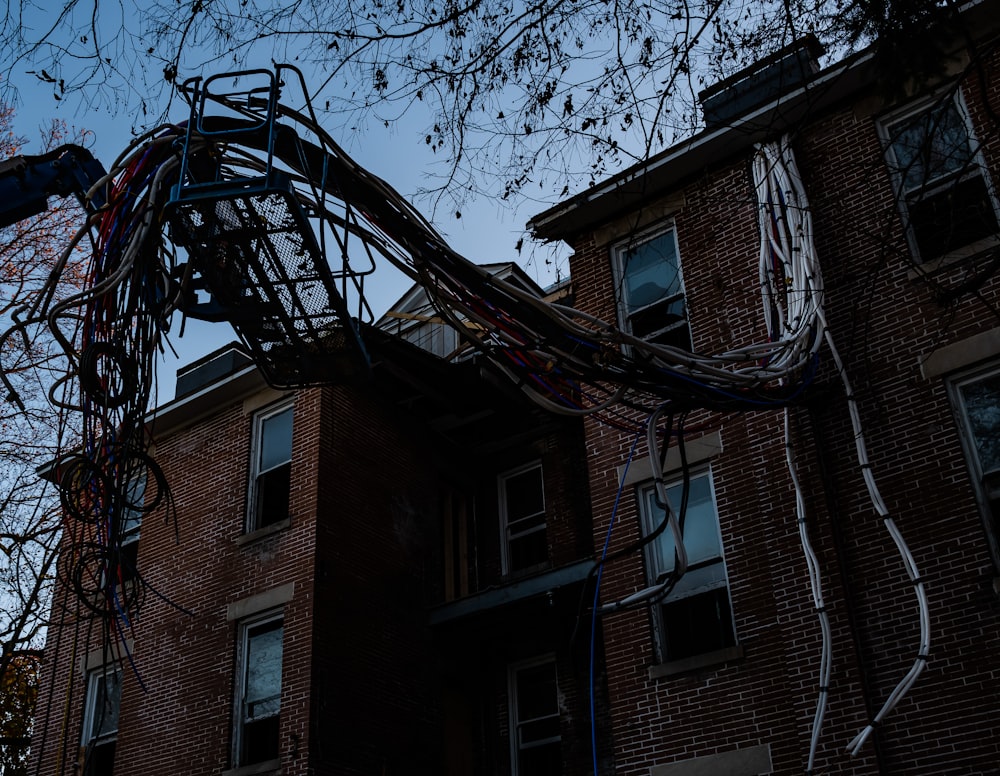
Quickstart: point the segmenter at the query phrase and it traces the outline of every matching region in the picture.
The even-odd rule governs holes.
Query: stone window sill
[[[273,759],[250,765],[242,766],[222,771],[222,776],[256,776],[266,774],[269,776],[280,776],[281,771],[280,768],[281,764],[280,759]]]
[[[694,656],[680,660],[672,661],[655,665],[649,667],[649,678],[654,680],[689,673],[702,669],[717,666],[743,658],[744,654],[742,646],[738,645],[733,647],[726,648]]]
[[[244,546],[285,530],[289,528],[291,523],[290,517],[277,522],[243,534],[236,538],[236,542],[237,546]]]

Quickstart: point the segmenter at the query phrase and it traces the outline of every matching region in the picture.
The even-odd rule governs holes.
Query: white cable
[[[786,138],[779,142],[758,147],[752,164],[759,207],[761,245],[759,275],[761,283],[765,317],[770,331],[776,320],[783,320],[793,331],[807,322],[813,332],[820,328],[819,301],[822,292],[817,282],[819,275],[811,239],[808,202]],[[808,535],[805,501],[798,475],[794,447],[792,443],[790,409],[784,409],[784,434],[786,463],[795,493],[796,519],[815,609],[820,623],[821,643],[818,677],[818,695],[811,733],[806,772],[812,773],[827,707],[832,666],[832,641],[830,624],[823,597],[819,564]],[[784,286],[792,276],[804,277],[808,284],[801,289],[803,293],[789,296]],[[772,315],[773,310],[781,311],[782,315]],[[820,338],[814,335],[813,348]]]
[[[760,274],[766,319],[771,326],[773,308],[783,311],[782,319],[790,334],[797,332],[800,337],[803,327],[808,325],[813,334],[812,350],[818,349],[821,337],[826,343],[845,390],[854,437],[858,462],[870,500],[894,542],[917,598],[920,634],[917,656],[913,665],[892,691],[875,717],[849,744],[848,751],[855,756],[879,722],[896,706],[914,684],[926,666],[930,647],[930,620],[927,596],[914,559],[892,518],[877,486],[869,459],[859,409],[845,367],[828,328],[823,305],[823,290],[812,239],[811,218],[806,196],[787,139],[760,147],[754,159],[753,168],[760,210],[762,243]],[[830,667],[826,653],[830,626],[823,608],[815,557],[805,536],[803,513],[799,512],[799,526],[814,591],[814,602],[820,613],[824,644],[820,670],[820,693],[810,746],[809,769],[813,766],[816,745],[825,710],[825,690],[829,685]],[[803,508],[790,442],[786,410],[786,450],[789,469],[796,492],[797,511]],[[783,294],[779,284],[783,281],[791,288],[804,293]],[[791,278],[805,280],[802,286],[794,285]],[[776,259],[776,267],[766,264],[770,258]]]
[[[847,751],[852,755],[857,755],[874,729],[895,707],[910,690],[925,668],[930,653],[930,623],[928,599],[914,558],[891,516],[877,487],[868,457],[860,413],[843,363],[828,331],[825,337],[846,392],[859,464],[870,499],[876,512],[883,520],[883,524],[895,544],[910,582],[914,587],[919,613],[919,640],[917,656],[909,670],[888,695],[881,708],[870,723],[848,744]]]

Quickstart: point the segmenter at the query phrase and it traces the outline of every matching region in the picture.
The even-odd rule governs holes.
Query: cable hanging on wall
[[[0,343],[32,326],[47,325],[67,365],[51,394],[52,402],[79,434],[54,467],[68,523],[67,581],[85,606],[114,624],[108,630],[123,644],[148,589],[123,547],[139,512],[170,507],[169,488],[148,452],[152,440],[147,426],[157,356],[164,348],[174,315],[231,323],[270,384],[283,388],[366,380],[370,370],[363,332],[373,322],[364,291],[365,281],[384,261],[423,287],[437,312],[483,357],[542,407],[565,415],[592,415],[619,428],[634,429],[649,415],[647,440],[659,501],[677,549],[673,582],[683,573],[683,503],[676,514],[663,489],[660,420],[698,408],[726,412],[788,407],[814,378],[820,345],[827,342],[847,391],[853,424],[858,411],[825,323],[820,267],[812,246],[808,204],[787,143],[763,145],[753,160],[762,234],[759,274],[767,338],[717,354],[705,354],[647,341],[584,312],[549,302],[463,258],[394,189],[353,162],[318,124],[300,71],[284,64],[272,70],[252,70],[190,80],[180,88],[191,108],[187,120],[140,136],[84,194],[89,219],[39,292],[18,313]],[[903,556],[921,600],[921,659],[926,660],[925,599],[916,569],[879,500],[861,440],[858,451],[869,490]],[[75,245],[94,244],[83,289],[64,298],[56,293]],[[796,486],[799,523],[824,634],[828,631],[789,445],[788,462]],[[642,607],[669,594],[671,580],[614,605]],[[914,668],[876,719],[888,712],[920,672]],[[810,753],[812,763],[827,694],[821,690]],[[828,686],[829,652],[825,648],[820,670],[821,688]],[[136,489],[140,480],[156,488],[140,497]]]
[[[774,276],[779,278],[797,263],[809,268],[804,275],[809,281],[804,294],[795,296],[806,305],[792,316],[808,315],[814,318],[818,344],[821,336],[829,351],[847,400],[859,466],[871,504],[892,538],[916,595],[919,615],[919,643],[914,664],[890,693],[871,723],[863,729],[847,748],[851,754],[857,754],[877,724],[896,706],[914,684],[926,665],[930,644],[929,614],[927,596],[913,557],[879,493],[868,455],[858,404],[841,357],[826,322],[808,202],[788,139],[759,146],[752,165],[760,208],[762,249],[761,269],[770,263]],[[825,712],[831,672],[830,626],[823,599],[817,562],[806,532],[804,500],[797,473],[789,426],[789,416],[785,412],[785,435],[788,467],[795,491],[797,519],[810,578],[814,604],[820,620],[822,641],[819,675],[819,695],[810,746],[809,771],[813,768],[818,739]],[[770,304],[765,306],[765,314],[781,308],[772,294],[764,294]],[[789,281],[788,288],[800,288]]]

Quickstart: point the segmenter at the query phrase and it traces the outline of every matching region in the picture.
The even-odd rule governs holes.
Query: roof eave
[[[710,167],[714,167],[744,152],[755,144],[801,125],[804,119],[832,106],[870,86],[872,51],[866,50],[844,60],[818,74],[808,83],[746,114],[735,124],[705,130],[532,218],[526,226],[536,238],[547,241],[571,239],[575,235],[633,209],[643,202],[676,188],[685,181]]]

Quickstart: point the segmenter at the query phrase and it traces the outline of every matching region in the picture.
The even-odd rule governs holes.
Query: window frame
[[[501,536],[501,572],[503,576],[528,573],[548,566],[550,562],[548,547],[548,518],[545,495],[544,469],[541,460],[537,460],[500,473],[497,477],[498,497],[497,501]],[[541,512],[517,518],[514,522],[530,519],[540,513],[543,518],[541,524],[519,533],[515,536],[511,535],[506,483],[513,478],[537,469],[542,507]],[[512,567],[511,541],[523,538],[539,532],[543,534],[546,547],[545,558],[536,563],[517,568]]]
[[[262,497],[261,478],[265,475],[287,465],[290,478],[294,454],[294,430],[295,426],[294,397],[270,405],[254,413],[252,423],[249,477],[245,526],[245,532],[250,533],[277,525],[288,519],[289,510],[286,506],[285,514],[275,519],[262,520],[263,505],[259,503]],[[289,443],[288,460],[267,468],[263,468],[261,461],[264,450],[264,434],[267,421],[286,412],[292,412],[292,435]]]
[[[998,244],[997,233],[1000,229],[1000,202],[982,152],[983,145],[976,135],[974,125],[960,89],[953,87],[914,101],[877,119],[877,128],[883,149],[883,157],[893,184],[894,194],[908,246],[915,263],[925,267],[973,256],[991,246]],[[982,181],[987,201],[991,206],[997,229],[993,233],[960,245],[954,245],[932,255],[925,256],[914,228],[910,211],[914,205],[941,196],[958,184],[978,178]],[[895,128],[904,126],[947,104],[951,104],[964,128],[969,157],[963,168],[948,171],[909,188],[905,179],[906,171],[900,167],[894,145],[899,133]]]
[[[122,581],[128,582],[138,577],[138,544],[141,538],[141,530],[145,506],[145,495],[148,484],[148,474],[144,471],[140,474],[133,476],[128,482],[126,489],[126,497],[122,512],[122,521],[119,548],[119,571]]]
[[[690,350],[692,338],[688,303],[676,222],[672,219],[613,243],[611,248],[616,308],[619,326],[622,331],[656,344],[659,338],[674,332],[683,332],[684,341],[679,343],[661,343]],[[631,311],[628,296],[626,254],[668,234],[672,242],[679,291]],[[658,305],[670,305],[679,300],[682,305],[682,320],[672,323],[646,334],[636,334],[632,321],[637,314],[648,311]]]
[[[104,665],[85,672],[85,682],[84,707],[82,726],[81,746],[86,750],[84,774],[91,773],[94,752],[98,747],[112,746],[111,757],[113,763],[120,724],[122,678],[122,670],[117,665]],[[107,679],[110,675],[115,677],[116,689],[114,705],[115,709],[115,729],[102,733],[93,729],[97,721],[98,689],[100,682],[105,684],[104,697],[108,698],[107,687]]]
[[[689,565],[684,575],[667,596],[653,604],[650,610],[654,647],[657,658],[662,664],[691,660],[712,662],[713,655],[738,647],[735,618],[732,608],[732,598],[713,474],[711,464],[692,466],[689,475],[690,482],[703,478],[707,480],[709,499],[712,511],[716,552],[706,557],[698,558],[689,557]],[[678,657],[671,656],[664,614],[664,607],[701,595],[714,594],[724,590],[728,606],[729,643],[722,643],[716,649],[696,652]],[[654,587],[662,582],[674,565],[664,566],[659,557],[665,553],[660,548],[661,541],[672,543],[672,535],[669,528],[643,548],[647,583]],[[636,487],[640,525],[644,536],[648,536],[662,520],[662,513],[652,514],[650,505],[655,488],[654,481],[645,481]],[[679,472],[672,472],[664,476],[664,485],[667,492],[683,485],[683,475]],[[678,510],[681,504],[671,501],[671,506]],[[724,627],[726,623],[720,619],[720,625]]]
[[[562,760],[562,732],[561,728],[562,712],[559,706],[559,675],[556,657],[552,652],[509,664],[507,668],[508,714],[511,776],[520,776],[521,763],[520,729],[528,724],[555,718],[559,727],[559,734],[537,742],[523,749],[558,744]],[[550,664],[555,677],[555,713],[526,720],[519,719],[518,696],[518,676],[521,672]]]
[[[975,431],[972,425],[963,388],[996,377],[1000,377],[1000,360],[995,360],[949,375],[945,381],[950,404],[957,428],[963,455],[973,488],[973,492],[980,515],[990,554],[1000,568],[1000,466],[986,470],[978,449]]]
[[[257,721],[247,718],[245,707],[249,674],[249,658],[251,631],[278,623],[281,630],[281,654],[279,658],[279,687],[277,711],[260,719],[278,716],[278,729],[275,742],[276,757],[280,757],[280,741],[281,699],[284,692],[284,667],[285,645],[284,632],[285,620],[283,610],[271,610],[239,621],[237,635],[237,661],[238,679],[235,683],[235,695],[233,707],[233,740],[232,759],[235,768],[260,764],[274,758],[267,758],[248,761],[244,748],[245,730],[248,722]]]

